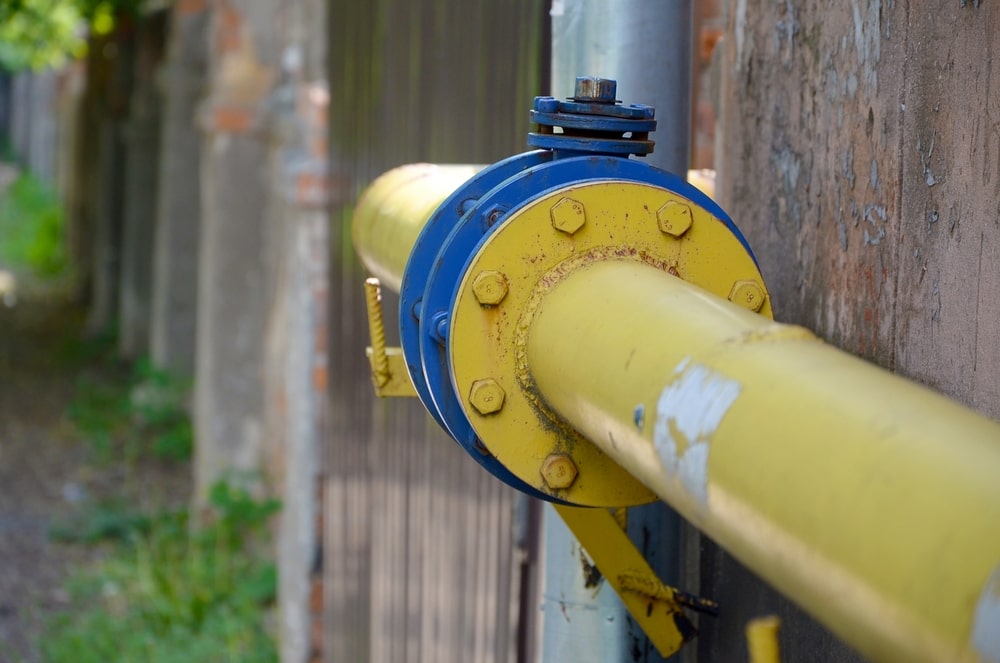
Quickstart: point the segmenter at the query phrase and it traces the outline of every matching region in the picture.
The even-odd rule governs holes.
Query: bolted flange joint
[[[487,378],[474,381],[470,389],[469,401],[473,408],[481,415],[487,415],[499,412],[503,407],[505,392],[498,382],[492,378]]]
[[[657,210],[656,216],[659,229],[664,233],[678,238],[684,235],[691,227],[693,223],[691,208],[687,205],[676,201],[669,201]]]
[[[750,280],[740,280],[735,283],[728,296],[729,301],[754,312],[760,311],[765,301],[766,295],[763,289],[756,281]]]
[[[586,223],[586,213],[583,203],[567,197],[563,197],[550,209],[550,214],[552,226],[557,230],[565,233],[571,235],[575,234]]]
[[[500,304],[507,295],[508,291],[507,281],[505,275],[500,272],[491,270],[487,270],[478,274],[473,281],[473,292],[478,302],[481,306],[495,306]]]
[[[553,453],[546,458],[540,470],[543,479],[548,487],[552,489],[565,489],[570,487],[574,482],[577,476],[578,472],[577,468],[571,457],[567,454],[561,453]]]

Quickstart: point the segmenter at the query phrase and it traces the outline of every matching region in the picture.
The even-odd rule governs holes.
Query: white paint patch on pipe
[[[693,364],[686,357],[674,370],[675,379],[663,389],[657,404],[657,415],[653,433],[653,441],[665,469],[672,478],[678,479],[686,491],[702,504],[707,504],[707,469],[711,438],[741,391],[741,384],[703,365]]]
[[[1000,663],[1000,566],[998,566],[989,578],[976,606],[973,618],[972,639],[972,646],[985,663]]]

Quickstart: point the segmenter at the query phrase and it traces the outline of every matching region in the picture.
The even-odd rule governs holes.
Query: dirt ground
[[[48,533],[55,520],[69,517],[84,494],[79,476],[85,460],[83,446],[72,434],[65,417],[75,378],[53,360],[60,344],[79,329],[79,315],[57,300],[40,298],[35,301],[25,300],[12,306],[0,303],[0,661],[39,661],[36,645],[46,618],[69,601],[61,585],[72,569],[88,562],[95,552],[78,546],[54,544]]]
[[[104,459],[99,462],[66,415],[80,375],[110,379],[109,374],[123,369],[80,353],[79,339],[83,325],[83,314],[63,296],[41,292],[19,294],[16,300],[0,297],[0,663],[31,663],[41,660],[38,643],[48,619],[70,605],[65,583],[76,572],[97,560],[104,547],[57,542],[50,536],[54,525],[74,522],[94,500],[116,495],[142,502],[161,501],[165,493],[182,499],[188,489],[186,464],[129,466]]]

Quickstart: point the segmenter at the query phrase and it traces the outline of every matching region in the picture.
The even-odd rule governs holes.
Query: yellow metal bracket
[[[696,630],[683,611],[684,607],[716,615],[718,607],[714,602],[695,597],[662,583],[643,556],[629,539],[616,514],[602,508],[588,508],[554,505],[556,510],[593,560],[595,565],[619,596],[629,612],[663,657],[668,657],[680,650],[684,643],[696,635]]]
[[[367,278],[365,284],[366,304],[372,345],[366,348],[366,354],[371,365],[372,377],[376,393],[380,397],[415,397],[417,394],[407,371],[401,348],[395,347],[386,347],[385,332],[381,303],[381,288],[377,278]]]
[[[781,663],[780,649],[778,637],[778,633],[780,626],[780,619],[775,616],[771,616],[751,620],[746,627],[746,633],[750,663]]]

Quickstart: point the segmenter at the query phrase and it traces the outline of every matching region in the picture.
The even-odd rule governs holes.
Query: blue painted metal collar
[[[536,97],[533,109],[530,114],[531,121],[539,125],[539,131],[528,135],[528,145],[576,155],[595,154],[626,156],[633,154],[640,156],[652,153],[655,142],[648,139],[649,133],[656,128],[655,111],[651,106],[638,104],[622,105],[616,102],[577,100],[561,101],[553,97]]]

